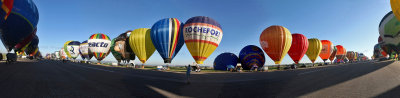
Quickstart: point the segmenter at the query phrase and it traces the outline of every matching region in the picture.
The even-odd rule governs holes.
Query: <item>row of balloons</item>
[[[223,33],[220,24],[212,18],[204,16],[197,16],[191,18],[184,24],[175,18],[167,18],[159,20],[153,25],[151,29],[147,28],[140,28],[120,34],[118,37],[111,40],[107,35],[99,33],[91,36],[88,40],[81,43],[78,41],[67,41],[64,45],[64,47],[59,51],[54,52],[59,55],[55,57],[64,58],[69,58],[76,59],[80,54],[83,59],[90,60],[93,55],[99,62],[103,59],[111,52],[118,61],[123,60],[134,60],[136,55],[141,62],[145,63],[156,50],[158,51],[165,63],[171,63],[174,58],[178,53],[185,42],[189,51],[197,64],[203,64],[203,61],[207,59],[219,45],[222,39]]]
[[[32,0],[1,0],[0,5],[1,3],[2,7],[0,10],[0,38],[2,41],[8,52],[12,51],[13,50],[18,54],[22,54],[26,53],[30,56],[35,56],[39,57],[41,55],[38,47],[39,39],[37,35],[36,35],[38,20],[39,22],[39,15],[38,10],[35,4]]]
[[[390,3],[391,3],[392,11],[388,12],[382,19],[380,22],[379,27],[379,33],[378,42],[374,47],[374,53],[373,57],[376,58],[386,58],[388,55],[390,59],[391,58],[396,58],[396,55],[400,53],[400,36],[398,36],[400,33],[400,1],[398,0],[391,0]]]
[[[237,62],[241,63],[243,69],[248,70],[255,67],[262,68],[260,67],[264,66],[265,60],[264,51],[276,64],[280,64],[285,55],[288,54],[297,65],[305,54],[311,60],[313,64],[319,56],[324,62],[329,59],[332,63],[335,58],[339,62],[347,59],[350,61],[356,61],[359,56],[359,53],[351,51],[347,51],[342,45],[338,45],[334,46],[331,41],[327,40],[321,40],[314,38],[308,39],[304,35],[300,34],[291,34],[289,30],[282,26],[270,26],[263,31],[260,36],[260,44],[262,49],[254,45],[249,45],[243,48],[240,52],[238,57],[233,53],[223,53],[217,56],[214,62],[214,68],[218,70],[225,70],[229,66],[236,66]]]

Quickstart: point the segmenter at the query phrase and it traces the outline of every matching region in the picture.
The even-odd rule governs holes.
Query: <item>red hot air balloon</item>
[[[337,45],[336,48],[337,49],[336,54],[336,58],[338,62],[339,62],[345,59],[347,51],[346,50],[343,46],[339,45]]]
[[[288,52],[288,54],[297,65],[299,62],[305,54],[307,52],[308,46],[309,45],[308,40],[304,35],[300,34],[299,34],[295,33],[297,34],[292,34],[292,41],[291,46]]]

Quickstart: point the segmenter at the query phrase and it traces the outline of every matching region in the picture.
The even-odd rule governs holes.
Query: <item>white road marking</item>
[[[182,96],[166,91],[167,90],[163,90],[159,88],[153,87],[155,86],[145,85],[155,91],[168,98],[190,98],[192,97]]]

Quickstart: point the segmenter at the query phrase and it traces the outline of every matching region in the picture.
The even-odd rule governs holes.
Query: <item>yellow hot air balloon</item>
[[[318,57],[322,49],[322,44],[320,40],[315,38],[310,38],[312,39],[308,39],[309,44],[308,49],[306,53],[306,54],[308,57],[312,62],[313,64]]]
[[[400,19],[400,0],[392,0],[390,1],[392,9],[392,10],[394,13],[394,14],[399,21]]]
[[[129,38],[129,42],[130,46],[133,51],[137,56],[142,63],[145,63],[149,58],[155,51],[155,48],[153,44],[151,39],[150,34],[151,29],[145,28],[140,28],[132,31],[130,36]]]
[[[64,51],[69,59],[70,57],[71,59],[71,54],[70,56],[69,52],[67,48],[67,45],[71,42],[73,41],[66,41],[68,42],[64,43],[64,47],[63,45],[64,49]]]

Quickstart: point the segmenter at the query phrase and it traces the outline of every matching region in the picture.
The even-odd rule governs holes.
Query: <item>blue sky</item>
[[[88,39],[91,34],[98,33],[103,33],[113,38],[126,31],[141,28],[150,28],[157,21],[164,18],[177,18],[183,22],[192,17],[197,16],[208,16],[214,19],[220,23],[224,33],[222,41],[219,46],[209,58],[205,61],[205,65],[211,65],[217,55],[224,52],[231,52],[237,54],[245,45],[255,45],[260,46],[259,41],[259,36],[264,29],[272,25],[280,25],[286,27],[293,33],[300,33],[309,38],[317,38],[321,40],[330,40],[336,45],[342,45],[349,51],[363,52],[368,56],[372,55],[373,46],[377,43],[378,31],[378,25],[382,17],[391,10],[390,5],[390,0],[302,0],[300,1],[294,0],[203,0],[33,0],[36,4],[38,8],[40,17],[37,34],[40,40],[39,46],[42,53],[46,53],[53,52],[60,49],[65,41],[72,40],[83,41]],[[192,64],[194,61],[187,49],[184,45],[181,50],[173,60],[171,64]],[[147,64],[161,64],[164,62],[157,51],[148,60]],[[287,54],[282,63],[289,64],[294,63]],[[268,57],[266,57],[266,65],[273,65],[273,61]],[[111,61],[115,61],[114,57],[110,54],[105,60]],[[306,55],[300,62],[310,62]],[[317,63],[322,61],[319,57]],[[138,60],[134,61],[139,64]]]

